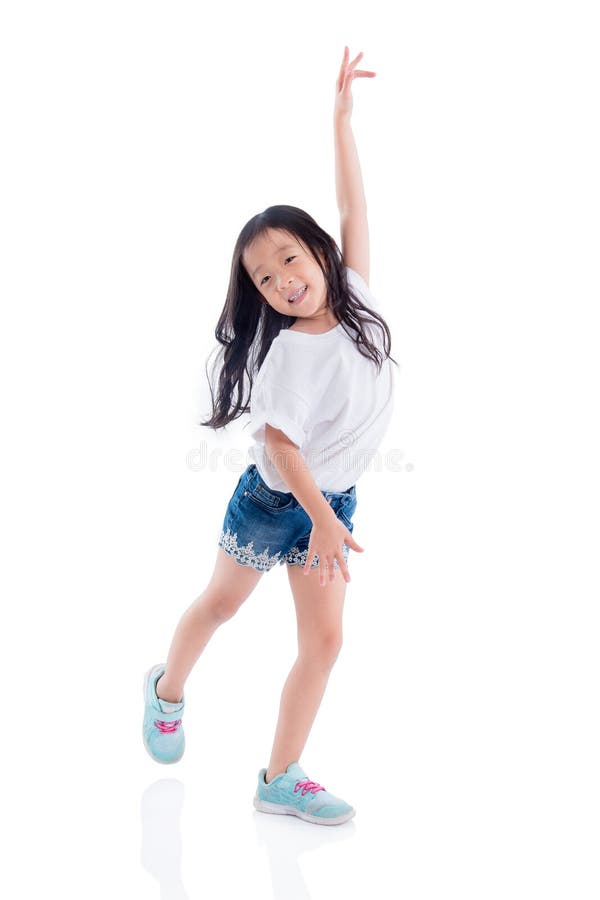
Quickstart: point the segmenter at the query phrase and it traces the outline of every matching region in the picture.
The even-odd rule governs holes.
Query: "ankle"
[[[182,703],[183,695],[180,696],[177,691],[170,690],[168,683],[166,683],[164,675],[161,675],[157,681],[155,686],[157,698],[168,702],[177,703]]]

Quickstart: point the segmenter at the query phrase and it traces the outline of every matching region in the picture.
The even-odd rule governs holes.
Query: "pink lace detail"
[[[325,788],[317,783],[307,779],[306,781],[297,781],[294,790],[295,793],[302,786],[302,795],[309,791],[315,793],[321,790],[326,790]]]
[[[161,733],[174,733],[178,728],[181,724],[182,720],[180,719],[170,722],[168,722],[157,720],[154,721],[154,725],[158,728]]]

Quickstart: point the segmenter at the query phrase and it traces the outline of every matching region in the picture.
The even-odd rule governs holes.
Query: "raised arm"
[[[360,52],[352,62],[348,62],[349,52],[346,46],[336,86],[334,114],[335,166],[336,196],[340,216],[341,246],[344,263],[358,273],[368,285],[370,264],[369,239],[366,201],[357,149],[351,125],[351,117],[353,101],[351,90],[353,79],[357,77],[374,77],[377,73],[354,68],[364,53]]]

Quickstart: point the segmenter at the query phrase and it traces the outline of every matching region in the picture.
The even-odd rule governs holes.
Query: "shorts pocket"
[[[272,512],[278,512],[293,507],[295,502],[293,495],[287,495],[281,492],[276,492],[268,489],[259,482],[251,491],[244,491],[244,497],[260,509]]]
[[[351,520],[347,518],[343,511],[338,512],[338,517],[346,527],[351,533],[353,529],[353,524]]]
[[[340,519],[347,528],[352,532],[353,524],[351,518],[356,510],[357,502],[355,498],[349,498],[348,501],[342,503],[341,507],[339,509],[337,514]]]

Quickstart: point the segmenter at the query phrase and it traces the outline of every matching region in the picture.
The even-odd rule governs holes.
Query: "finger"
[[[327,557],[327,564],[329,576],[329,581],[332,582],[335,578],[335,571],[334,564],[335,556],[333,557]]]
[[[363,552],[364,548],[360,546],[352,536],[350,532],[348,537],[346,537],[345,541],[351,548],[360,551],[358,552]]]
[[[376,76],[376,73],[364,70],[359,70],[351,71],[349,70],[343,78],[342,82],[342,86],[341,91],[346,90],[352,83],[355,77],[367,77],[371,78]]]
[[[332,580],[332,575],[334,578],[333,566],[330,557],[326,557],[322,568],[321,585],[324,586],[327,582]]]
[[[309,548],[306,561],[303,571],[304,575],[308,575],[310,571],[312,560],[314,556],[314,552],[312,552],[310,546]]]
[[[338,79],[338,83],[341,83],[345,70],[347,66],[348,56],[349,52],[347,47],[345,47],[344,54],[340,70]]]
[[[332,582],[335,578],[335,562],[336,556],[328,559],[329,582]]]
[[[343,552],[337,555],[337,559],[342,576],[346,582],[350,582],[351,578],[347,566],[346,561],[344,557]]]
[[[348,63],[349,52],[348,47],[345,47],[343,61],[340,70],[340,80],[345,81],[347,77],[352,78],[355,73],[352,71],[354,66],[356,66],[361,57],[364,55],[362,51],[356,56],[352,62]],[[363,69],[358,71],[364,71]]]
[[[326,562],[324,559],[320,564],[319,568],[320,570],[320,586],[324,586],[326,582]]]

